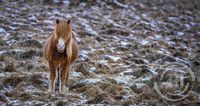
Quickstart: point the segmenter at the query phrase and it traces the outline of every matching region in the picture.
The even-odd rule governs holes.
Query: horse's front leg
[[[49,63],[50,77],[49,91],[52,92],[56,91],[55,90],[55,85],[56,73],[56,69],[54,64]]]
[[[62,66],[61,71],[61,84],[59,86],[59,91],[60,93],[64,93],[65,91],[65,83],[68,82],[69,71],[70,65],[64,65],[66,66]]]

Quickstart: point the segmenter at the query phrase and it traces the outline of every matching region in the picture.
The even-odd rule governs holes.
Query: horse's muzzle
[[[57,47],[58,52],[63,52],[65,49],[65,43],[64,39],[60,38],[59,38],[58,42]]]

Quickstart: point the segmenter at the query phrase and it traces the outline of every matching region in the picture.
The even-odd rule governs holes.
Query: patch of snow
[[[124,76],[124,73],[130,73],[134,71],[131,69],[127,69],[129,70],[124,71],[119,74],[120,76]]]
[[[135,80],[136,82],[149,81],[152,79],[152,76],[148,75],[150,76],[141,77]]]
[[[150,68],[149,70],[153,75],[157,75],[158,74],[155,70],[157,69],[155,68]]]
[[[18,105],[19,106],[19,100],[14,100],[10,101],[10,103],[15,105],[16,106]]]
[[[191,66],[191,62],[190,64],[189,60],[185,60],[177,57],[175,58],[177,62],[181,62],[189,66]]]
[[[6,42],[8,43],[6,44],[11,45],[17,42],[16,40],[12,39]]]
[[[188,24],[185,24],[185,27],[188,29],[186,30],[191,30],[192,27]]]
[[[171,41],[167,41],[168,45],[170,45],[171,46],[177,44],[175,42]]]
[[[143,83],[136,83],[136,87],[139,89],[143,87],[145,84]]]
[[[61,1],[59,0],[51,0],[55,3],[59,3]]]
[[[9,84],[7,84],[6,88],[3,88],[7,91],[12,91],[13,89],[13,87]]]
[[[95,36],[99,34],[90,27],[88,26],[84,29],[86,29],[86,31],[92,35],[96,35]]]
[[[184,33],[179,31],[178,30],[177,35],[180,36],[184,35]]]
[[[0,55],[1,55],[7,51],[0,51]]]
[[[70,77],[80,77],[81,75],[81,73],[80,72],[72,71],[70,75]]]
[[[125,43],[125,41],[121,41],[120,44],[120,45],[125,46],[129,45],[128,44],[127,40]]]
[[[29,92],[36,92],[38,90],[32,85],[28,85],[30,86],[26,86],[26,90],[24,91]]]
[[[37,20],[36,16],[32,15],[31,17],[28,17],[28,20],[34,21],[38,21]]]
[[[155,38],[159,40],[161,37],[161,35],[159,35],[155,34],[155,36],[154,34]]]
[[[149,60],[144,59],[144,61],[147,65],[149,62]]]
[[[88,57],[88,52],[86,51],[80,51],[79,56],[79,60],[86,60]]]
[[[120,7],[127,8],[128,8],[128,5],[125,5],[121,3],[116,0],[113,1],[113,2]]]
[[[144,39],[139,42],[141,45],[146,45],[150,42],[149,41]]]
[[[107,22],[113,24],[113,26],[120,27],[121,27],[121,26],[112,20],[106,17],[105,17]]]
[[[120,58],[121,57],[113,56],[109,56],[111,55],[108,56],[112,61],[117,62]]]
[[[49,20],[44,20],[43,23],[53,25],[53,22]]]
[[[170,82],[162,82],[162,86],[163,85],[167,88],[172,88],[176,85],[174,85]]]
[[[117,84],[121,84],[127,86],[128,86],[132,85],[134,77],[135,76],[118,76],[114,78],[116,80]]]
[[[164,54],[164,52],[160,50],[158,50],[155,52],[162,54]]]
[[[140,20],[141,19],[140,16],[136,15],[133,17],[137,20]]]
[[[67,0],[63,0],[63,3],[69,5],[70,3],[71,2]]]
[[[173,21],[177,21],[180,20],[176,17],[169,17],[168,20]]]
[[[51,12],[54,14],[60,14],[59,10],[57,9],[55,9]]]
[[[106,60],[99,60],[98,63],[103,64],[105,64],[109,62]]]
[[[4,28],[0,28],[0,33],[7,33]]]
[[[89,70],[89,71],[94,72],[96,71],[96,68],[95,67],[91,67]]]
[[[94,84],[100,82],[102,82],[102,80],[98,78],[92,78],[88,79],[84,79],[80,81],[80,83],[89,84]]]

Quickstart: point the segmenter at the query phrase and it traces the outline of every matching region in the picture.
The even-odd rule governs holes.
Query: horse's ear
[[[67,23],[70,24],[70,20],[68,20]]]
[[[59,24],[60,20],[59,22],[59,19],[56,19],[56,24]]]

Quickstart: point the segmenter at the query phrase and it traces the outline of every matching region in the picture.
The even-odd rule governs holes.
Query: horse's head
[[[71,40],[72,32],[72,28],[70,22],[70,20],[66,21],[67,20],[61,20],[57,19],[56,22],[56,26],[54,32],[54,43],[59,53],[60,52],[64,52],[65,48],[66,50],[67,43]]]

